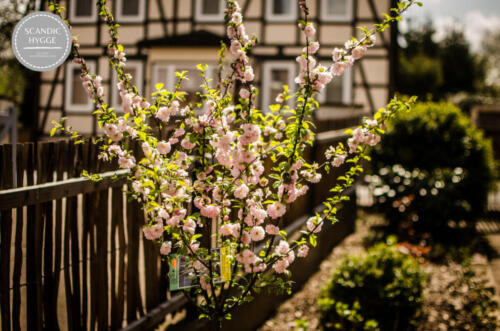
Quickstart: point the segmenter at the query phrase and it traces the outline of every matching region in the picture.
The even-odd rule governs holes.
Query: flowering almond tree
[[[302,18],[297,24],[305,35],[306,45],[296,60],[301,70],[295,80],[298,92],[291,94],[286,86],[269,109],[259,110],[256,103],[257,91],[253,84],[254,74],[247,54],[257,43],[257,38],[247,36],[240,7],[235,0],[226,0],[225,18],[230,46],[222,45],[219,53],[218,78],[215,82],[206,77],[207,65],[197,65],[202,81],[201,103],[186,104],[186,93],[182,91],[183,82],[188,79],[185,72],[176,73],[177,81],[174,90],[168,91],[159,83],[150,99],[141,96],[131,82],[132,77],[124,72],[126,57],[123,47],[118,41],[118,26],[104,0],[98,0],[97,4],[100,15],[108,25],[110,36],[108,46],[109,64],[115,69],[124,113],[120,114],[104,103],[101,77],[91,73],[80,53],[77,39],[72,40],[74,61],[80,64],[83,85],[96,107],[95,115],[105,134],[99,157],[104,160],[117,159],[120,168],[127,169],[128,194],[141,204],[148,222],[143,229],[145,238],[156,242],[162,255],[169,258],[180,256],[193,273],[195,287],[185,294],[199,309],[201,318],[215,319],[217,327],[222,320],[230,318],[230,312],[263,288],[271,288],[279,293],[290,292],[291,285],[289,267],[296,258],[306,258],[325,222],[337,222],[336,214],[339,203],[349,198],[342,193],[353,184],[355,176],[362,172],[360,161],[367,158],[365,150],[379,142],[386,120],[400,111],[408,110],[414,100],[402,101],[395,99],[353,131],[346,143],[328,147],[324,164],[308,163],[303,157],[304,148],[314,143],[312,115],[318,109],[317,96],[332,80],[341,75],[366,53],[376,42],[375,34],[388,28],[391,22],[400,20],[400,14],[418,1],[401,1],[383,21],[370,29],[362,28],[363,38],[347,40],[345,48],[332,50],[332,62],[325,65],[317,63],[315,56],[321,46],[314,40],[316,31],[314,24],[308,21],[309,10],[305,1],[298,1]],[[300,239],[290,242],[280,226],[288,206],[307,192],[310,183],[319,183],[324,174],[345,163],[349,165],[332,189],[322,212],[309,218]],[[58,131],[69,133],[78,143],[80,136],[62,122],[53,127],[52,134]],[[131,139],[142,145],[142,157],[137,160],[130,147]],[[50,9],[62,16],[63,8],[52,3]],[[274,166],[266,170],[263,163],[269,158]],[[207,241],[207,232],[201,229],[213,229]],[[85,174],[95,181],[100,176]],[[201,244],[212,241],[211,247]]]

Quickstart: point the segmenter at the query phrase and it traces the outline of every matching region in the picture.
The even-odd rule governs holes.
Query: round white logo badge
[[[14,54],[21,64],[30,69],[36,71],[49,71],[61,65],[66,60],[69,55],[71,50],[72,40],[69,29],[62,19],[56,15],[48,12],[36,12],[28,15],[19,21],[14,30],[12,37],[12,46]]]

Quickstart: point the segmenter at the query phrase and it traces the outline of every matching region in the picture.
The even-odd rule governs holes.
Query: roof
[[[153,39],[147,39],[139,42],[138,45],[144,47],[167,46],[206,46],[213,46],[217,47],[220,46],[220,42],[223,41],[227,44],[229,44],[229,39],[225,36],[221,36],[205,30],[199,30],[185,34],[169,36]]]

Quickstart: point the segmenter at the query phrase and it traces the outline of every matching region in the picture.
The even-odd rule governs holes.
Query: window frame
[[[214,22],[223,23],[224,21],[224,11],[225,7],[224,2],[223,0],[219,0],[220,5],[219,6],[219,13],[217,14],[204,14],[202,11],[203,5],[203,1],[205,0],[196,0],[195,3],[195,21],[200,22]]]
[[[282,14],[274,14],[273,11],[273,1],[271,0],[266,0],[265,3],[266,3],[265,14],[266,21],[271,22],[293,22],[297,20],[297,13],[298,15],[297,5],[295,1],[293,0],[287,0],[291,2],[291,13],[286,15]]]
[[[192,61],[194,62],[186,61],[157,61],[152,63],[152,73],[151,88],[152,92],[156,91],[155,85],[158,83],[164,83],[164,87],[168,90],[173,90],[175,85],[177,81],[175,74],[179,67],[187,67],[195,69],[197,64],[201,62],[197,61]],[[206,74],[207,79],[212,79],[212,83],[217,78],[212,76],[213,70],[216,69],[216,62],[210,63],[203,63],[208,64],[208,68]],[[167,82],[160,82],[158,76],[158,72],[157,68],[159,68],[162,67],[167,70]]]
[[[70,5],[69,8],[69,19],[70,23],[92,23],[97,21],[97,7],[93,5],[91,6],[92,10],[91,14],[88,18],[88,16],[77,16],[76,13],[76,1],[82,1],[80,0],[73,0]]]
[[[136,84],[135,85],[140,95],[143,91],[144,83],[144,65],[143,60],[139,59],[129,59],[126,63],[125,69],[128,67],[135,67],[136,71],[135,80]],[[123,112],[122,106],[120,105],[119,100],[120,96],[119,96],[117,84],[118,84],[118,79],[116,71],[113,69],[111,69],[112,83],[110,98],[109,103],[111,108],[112,106],[116,112]]]
[[[151,76],[150,87],[151,93],[156,92],[156,87],[154,86],[158,83],[164,83],[164,88],[170,91],[173,91],[177,82],[177,78],[175,77],[175,73],[179,67],[185,68],[186,67],[196,69],[196,65],[200,63],[200,61],[156,61],[151,64]],[[213,62],[203,63],[204,64],[208,64],[208,68],[206,72],[206,76],[207,80],[213,79],[212,80],[213,83],[216,79],[214,70],[217,69],[217,63]],[[167,81],[164,82],[159,80],[158,73],[158,68],[162,68],[161,67],[165,68],[167,72]]]
[[[93,111],[94,107],[92,99],[88,98],[86,105],[78,104],[73,104],[71,100],[73,96],[73,75],[72,75],[75,68],[80,68],[80,64],[68,62],[65,67],[65,84],[64,105],[66,112],[70,113],[85,112],[89,112],[89,114]],[[86,62],[89,72],[95,72],[97,60],[91,59],[87,59]]]
[[[295,91],[295,80],[297,69],[295,62],[283,60],[270,60],[263,63],[261,69],[262,74],[261,81],[262,101],[261,99],[262,111],[265,113],[269,112],[269,106],[277,103],[273,100],[270,100],[270,87],[271,71],[274,69],[286,69],[289,71],[288,76],[288,82],[289,94],[292,95]],[[291,107],[291,99],[288,101],[288,105]]]
[[[139,2],[139,13],[136,15],[123,15],[122,12],[122,6],[125,0],[116,0],[116,19],[118,23],[142,23],[145,19],[146,11],[145,7],[146,1],[144,0],[138,0]]]
[[[345,0],[347,3],[347,14],[345,15],[328,15],[328,11],[326,10],[328,5],[328,0],[321,0],[321,4],[320,17],[321,21],[326,22],[351,22],[353,19],[353,10],[354,12],[353,4],[353,0]]]
[[[343,75],[339,77],[334,75],[333,80],[338,79],[342,79],[342,100],[340,104],[345,105],[352,105],[353,75],[353,67],[347,69]],[[319,95],[318,98],[318,102],[322,105],[326,106],[333,105],[337,104],[326,103],[326,98],[327,86]],[[331,84],[332,82],[328,83]]]

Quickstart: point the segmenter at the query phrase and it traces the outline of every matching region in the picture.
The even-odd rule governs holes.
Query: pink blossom
[[[280,260],[279,260],[273,265],[273,269],[278,273],[284,273],[289,266],[289,264],[288,260],[284,259]]]
[[[317,217],[310,217],[306,223],[306,226],[309,232],[319,233],[321,231],[323,223],[321,218],[318,219]]]
[[[281,240],[277,246],[275,248],[275,253],[279,255],[283,255],[288,254],[289,248],[290,248],[288,242],[284,240]]]
[[[247,123],[241,126],[243,132],[240,138],[240,142],[244,145],[247,145],[254,142],[258,141],[260,137],[261,131],[258,125],[249,123]]]
[[[126,169],[130,169],[134,167],[135,165],[135,159],[132,157],[119,157],[118,162],[120,167]]]
[[[168,121],[170,116],[169,113],[168,108],[163,106],[159,108],[157,113],[156,113],[155,117],[163,121]]]
[[[343,164],[346,158],[346,155],[344,154],[339,154],[338,156],[337,154],[332,162],[332,164],[334,167],[338,167]]]
[[[267,212],[263,209],[258,206],[253,206],[251,207],[250,208],[250,214],[256,219],[260,222],[264,221],[264,220],[267,216]]]
[[[271,224],[267,224],[269,225],[266,225],[265,230],[269,235],[275,235],[279,234],[280,228],[276,226]]]
[[[160,254],[165,255],[166,255],[170,254],[172,246],[172,242],[170,241],[165,241],[161,246],[160,250]]]
[[[147,240],[155,240],[160,238],[163,233],[163,226],[161,222],[157,222],[154,226],[147,226],[143,228],[143,232]]]
[[[252,68],[251,67],[247,67],[244,74],[244,79],[247,81],[253,81],[255,76]]]
[[[286,213],[286,206],[283,204],[279,202],[274,202],[274,203],[270,205],[267,207],[267,211],[270,217],[274,219],[278,218],[282,216]]]
[[[332,58],[334,62],[338,62],[342,57],[345,53],[345,50],[340,48],[334,48],[334,50],[332,52]]]
[[[192,241],[190,244],[189,248],[191,249],[188,250],[188,254],[193,254],[190,252],[196,252],[198,250],[200,243],[198,242]]]
[[[239,93],[240,97],[244,99],[248,99],[250,97],[250,93],[247,88],[242,88]]]
[[[252,228],[250,232],[250,236],[253,242],[254,241],[259,241],[263,240],[265,236],[265,232],[263,228],[260,226],[256,226]]]
[[[183,227],[183,230],[192,234],[194,234],[196,227],[196,222],[192,219],[188,219],[185,223]]]
[[[307,256],[309,252],[309,246],[305,245],[301,245],[298,250],[297,255],[298,257],[303,258],[307,257]]]
[[[309,182],[313,183],[317,183],[321,180],[322,176],[320,173],[317,173],[315,174],[307,180],[309,180]]]
[[[348,40],[344,43],[344,47],[349,50],[355,47],[356,43],[354,40],[350,39]]]
[[[185,131],[183,128],[178,128],[180,129],[176,129],[173,134],[173,137],[177,138],[183,135],[184,135]]]
[[[365,46],[356,46],[352,51],[352,58],[356,60],[360,59],[361,58],[365,55],[367,51],[367,47]]]
[[[240,42],[237,40],[232,40],[230,48],[231,53],[235,55],[240,50],[242,46]]]
[[[313,42],[310,42],[310,45],[302,51],[305,53],[306,53],[306,50],[308,54],[314,54],[319,50],[320,46],[318,42],[316,41]]]
[[[232,235],[232,224],[231,224],[228,223],[221,226],[220,231],[223,236],[228,236]]]
[[[202,206],[200,210],[201,214],[204,216],[208,218],[215,218],[219,215],[220,211],[220,207],[213,205],[209,205],[207,206]]]
[[[246,184],[241,184],[234,192],[234,196],[238,199],[242,199],[246,197],[249,191],[249,189]]]
[[[331,68],[331,72],[333,76],[339,76],[343,75],[347,68],[347,66],[345,62],[335,62]]]
[[[167,154],[171,151],[171,147],[170,143],[162,141],[160,141],[159,143],[158,141],[157,148],[158,152],[163,155],[166,154]]]
[[[241,225],[239,223],[235,223],[231,225],[231,230],[233,237],[238,238],[240,237]]]
[[[248,231],[244,230],[242,233],[241,237],[241,241],[246,244],[249,244],[251,240],[250,235]]]
[[[132,114],[133,112],[133,107],[132,109],[133,103],[133,95],[129,93],[123,92],[121,92],[120,95],[122,99],[122,103],[124,112],[127,113]]]
[[[313,24],[311,23],[309,23],[305,28],[304,30],[305,34],[308,38],[312,38],[316,34],[316,30]]]
[[[192,144],[188,138],[184,138],[181,142],[181,146],[186,149],[192,149],[195,145],[193,143]]]

